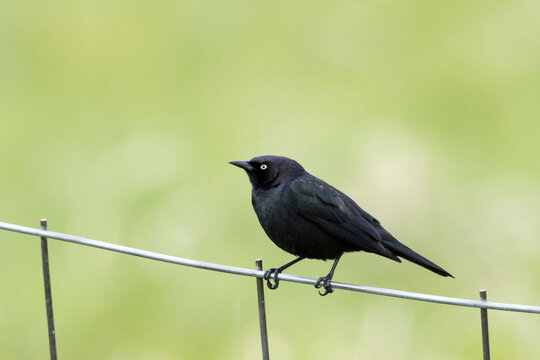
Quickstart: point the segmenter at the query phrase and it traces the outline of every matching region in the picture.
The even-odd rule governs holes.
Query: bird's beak
[[[254,169],[248,161],[230,161],[229,163],[236,166],[241,168],[248,172],[252,171]]]

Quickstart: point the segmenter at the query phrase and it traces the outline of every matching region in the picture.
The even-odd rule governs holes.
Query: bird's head
[[[286,157],[268,155],[256,157],[248,161],[231,161],[230,163],[245,170],[249,177],[251,183],[254,189],[267,189],[284,184],[305,173],[304,168],[296,161]]]

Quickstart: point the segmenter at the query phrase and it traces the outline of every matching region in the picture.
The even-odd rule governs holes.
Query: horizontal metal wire
[[[261,278],[265,275],[263,271],[217,264],[172,256],[125,246],[114,244],[66,234],[0,222],[0,229],[41,237],[69,242],[121,253],[174,264],[245,276],[249,276]],[[509,311],[540,314],[540,306],[535,306],[501,303],[477,300],[472,300],[418,293],[374,287],[332,281],[333,288],[338,289],[373,294],[435,303],[495,310]],[[317,283],[318,279],[281,273],[278,277],[279,280],[312,285]]]

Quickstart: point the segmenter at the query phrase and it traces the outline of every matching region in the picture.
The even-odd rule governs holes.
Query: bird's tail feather
[[[442,268],[422,256],[411,249],[395,240],[395,242],[383,241],[384,246],[390,250],[397,256],[401,257],[425,268],[433,272],[445,277],[453,277],[452,275]]]

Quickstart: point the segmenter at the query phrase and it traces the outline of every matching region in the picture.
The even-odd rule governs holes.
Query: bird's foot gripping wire
[[[331,281],[332,277],[328,276],[324,276],[326,277],[320,277],[314,287],[318,289],[322,287],[324,288],[324,292],[319,291],[320,296],[325,296],[330,293],[334,291],[331,285]]]
[[[279,281],[278,277],[281,272],[298,262],[304,259],[306,257],[301,256],[277,268],[271,268],[265,271],[263,279],[264,278],[267,282],[267,287],[272,290],[277,289],[279,285]],[[273,284],[271,280],[273,278],[274,282]]]
[[[277,289],[279,285],[279,281],[278,276],[281,273],[282,269],[280,268],[271,268],[267,270],[266,270],[264,274],[264,278],[267,282],[266,283],[268,288],[272,290],[273,290]],[[274,282],[270,281],[273,277]]]

